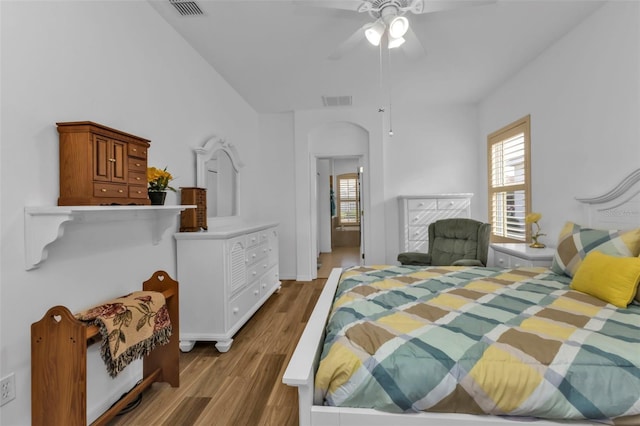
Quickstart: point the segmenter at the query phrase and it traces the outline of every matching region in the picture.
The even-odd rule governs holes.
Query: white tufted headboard
[[[611,190],[604,194],[593,198],[576,198],[579,202],[583,203],[585,210],[585,216],[589,227],[600,229],[627,229],[640,227],[640,167],[625,178]]]

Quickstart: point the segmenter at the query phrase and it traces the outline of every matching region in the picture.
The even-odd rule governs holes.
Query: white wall
[[[480,106],[479,113],[482,144],[486,146],[486,135],[527,114],[531,115],[532,195],[532,209],[544,214],[540,223],[547,236],[541,240],[551,246],[555,246],[558,233],[566,219],[584,223],[583,212],[575,197],[597,196],[607,191],[640,165],[640,3],[629,1],[616,1],[607,3],[493,93]],[[481,178],[486,172],[486,150],[481,150],[483,160]],[[482,179],[485,187],[481,190],[486,193],[486,179]]]
[[[294,154],[294,120],[292,112],[279,114],[260,114],[260,125],[261,143],[259,151],[264,166],[258,180],[253,183],[260,189],[253,193],[258,198],[261,207],[253,214],[258,215],[266,220],[278,222],[280,250],[280,279],[296,279],[296,224]]]
[[[30,325],[41,318],[49,307],[62,303],[74,311],[137,289],[155,270],[162,269],[175,277],[174,242],[169,231],[158,245],[151,244],[151,224],[144,220],[68,225],[63,237],[50,247],[48,260],[38,269],[27,272],[24,267],[23,218],[24,206],[55,206],[58,194],[58,138],[55,122],[89,120],[150,139],[149,164],[168,168],[176,177],[175,186],[193,186],[195,182],[195,158],[192,149],[214,134],[222,135],[236,146],[245,166],[241,179],[248,187],[260,177],[261,165],[257,114],[223,79],[176,34],[146,1],[64,1],[48,2],[1,1],[1,80],[2,88],[1,167],[1,328],[0,377],[15,372],[17,398],[1,408],[0,421],[1,425],[29,425],[30,418]],[[92,347],[89,363],[88,411],[90,422],[139,379],[141,369],[139,364],[130,367],[114,381],[109,378],[96,348]],[[248,191],[241,195],[241,209],[248,212],[256,211],[256,200]],[[169,193],[168,204],[178,203],[177,196]]]
[[[401,195],[418,195],[448,193],[474,193],[471,203],[472,217],[478,220],[486,220],[487,215],[486,208],[482,208],[485,191],[480,191],[479,170],[479,162],[484,152],[478,133],[476,108],[471,105],[452,105],[436,107],[403,104],[400,99],[394,102],[393,120],[394,136],[390,138],[385,146],[385,171],[386,234],[387,262],[395,263],[399,248],[399,225],[397,197]]]

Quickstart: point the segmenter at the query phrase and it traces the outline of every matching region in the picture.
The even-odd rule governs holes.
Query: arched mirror
[[[195,149],[197,161],[196,165],[197,181],[197,186],[207,190],[207,217],[229,217],[238,215],[238,172],[243,165],[240,161],[234,147],[223,139],[218,137],[212,137],[200,148]]]

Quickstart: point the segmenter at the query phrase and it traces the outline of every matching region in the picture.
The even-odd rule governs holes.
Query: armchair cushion
[[[482,262],[476,259],[461,259],[454,261],[451,266],[478,266],[482,267],[485,266]]]

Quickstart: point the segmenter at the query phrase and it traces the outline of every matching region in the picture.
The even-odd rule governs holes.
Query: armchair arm
[[[397,260],[403,265],[422,265],[426,266],[431,265],[431,256],[429,253],[413,252],[405,252],[398,255]]]

